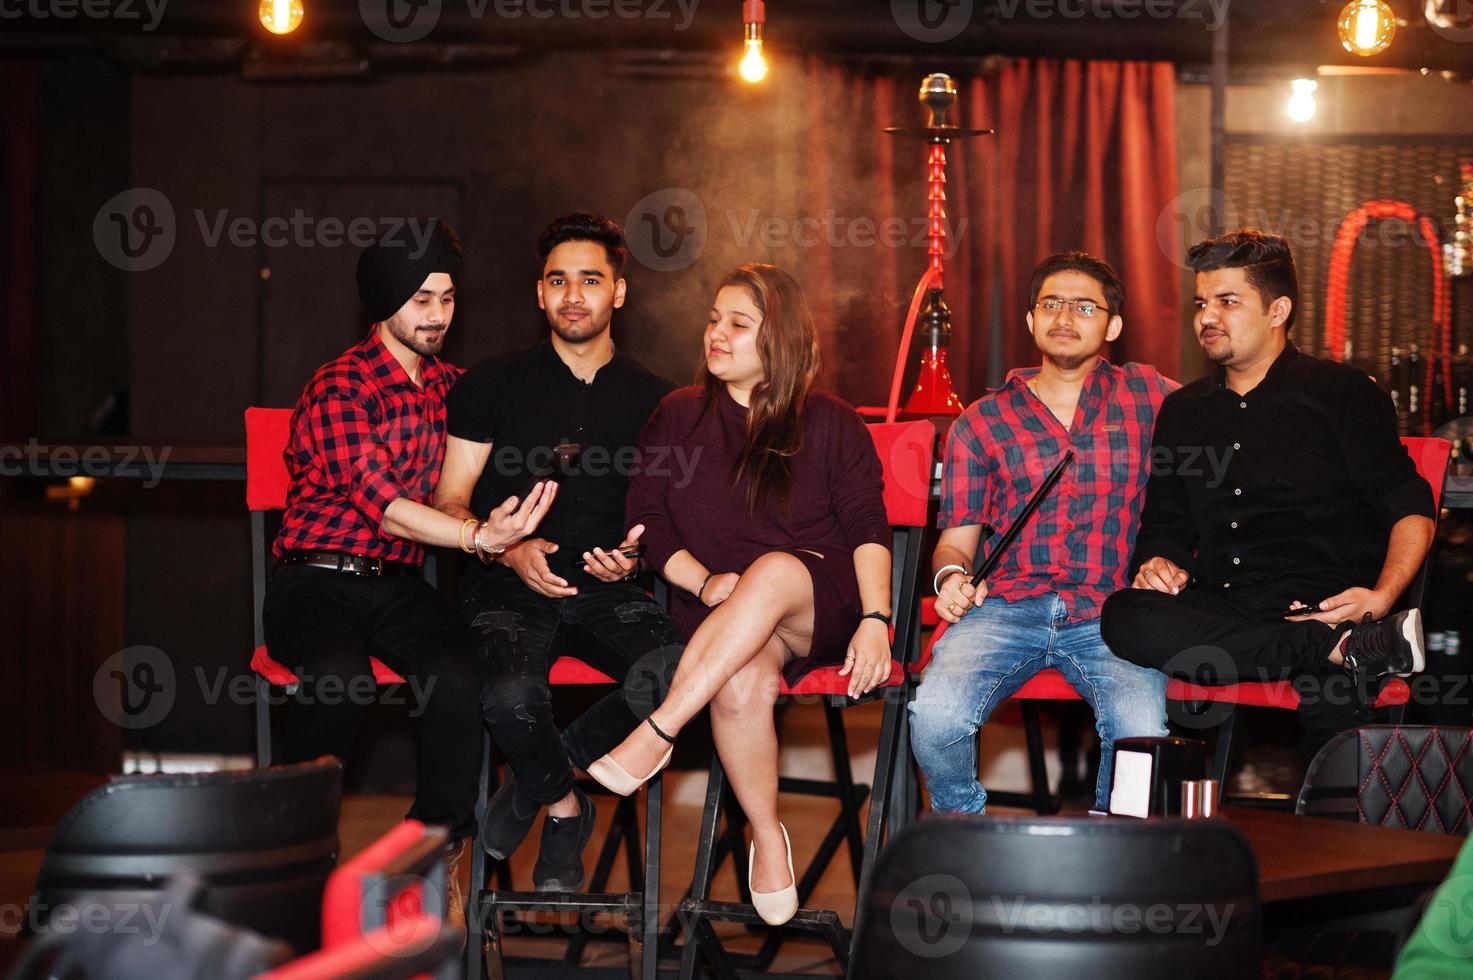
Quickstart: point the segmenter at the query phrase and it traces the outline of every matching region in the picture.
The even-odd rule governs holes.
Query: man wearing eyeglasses
[[[952,427],[947,444],[937,546],[932,556],[938,615],[948,623],[909,710],[913,744],[936,811],[981,813],[987,796],[977,777],[977,732],[992,710],[1042,669],[1057,668],[1094,710],[1102,747],[1095,806],[1107,809],[1115,741],[1119,738],[1166,735],[1165,676],[1114,657],[1100,636],[1099,613],[1106,596],[1123,587],[1147,481],[1150,442],[1156,412],[1165,396],[1178,386],[1147,365],[1111,365],[1099,352],[1123,330],[1124,285],[1107,262],[1082,252],[1065,252],[1043,259],[1031,277],[1027,326],[1043,356],[1040,368],[1012,370],[1003,386],[970,405]],[[984,543],[984,530],[1009,528],[1049,472],[1070,448],[1076,457],[981,587],[970,582]]]

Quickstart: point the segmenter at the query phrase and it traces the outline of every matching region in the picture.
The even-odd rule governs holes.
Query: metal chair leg
[[[255,724],[256,730],[256,759],[258,768],[267,768],[272,764],[272,738],[271,734],[270,697],[271,685],[265,678],[257,675],[256,680]]]

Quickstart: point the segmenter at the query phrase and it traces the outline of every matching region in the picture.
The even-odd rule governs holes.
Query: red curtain
[[[35,216],[40,105],[40,69],[36,62],[0,60],[0,150],[0,190],[5,206],[4,232],[0,234],[0,351],[5,361],[5,383],[0,385],[0,435],[24,435],[35,431],[37,350],[36,337],[36,307]]]
[[[1056,250],[1083,249],[1108,259],[1126,285],[1125,332],[1106,354],[1114,361],[1148,361],[1174,377],[1180,366],[1180,246],[1174,223],[1156,220],[1177,193],[1173,68],[1163,63],[1050,61],[1014,61],[955,75],[961,111],[953,110],[953,123],[996,130],[995,135],[956,141],[948,151],[948,208],[952,255],[946,262],[945,295],[953,315],[951,370],[964,402],[980,396],[989,378],[1040,359],[1025,325],[1028,277],[1037,260]],[[919,125],[924,117],[916,97],[924,68],[865,73],[816,61],[809,62],[803,87],[806,108],[804,212],[813,216],[856,214],[907,221],[904,244],[856,249],[853,231],[830,234],[830,247],[794,250],[792,257],[825,333],[825,382],[856,403],[883,404],[909,297],[925,267],[925,247],[915,222],[925,214],[925,145],[913,137],[885,135],[883,127]],[[994,345],[1001,351],[1000,364],[989,364]]]

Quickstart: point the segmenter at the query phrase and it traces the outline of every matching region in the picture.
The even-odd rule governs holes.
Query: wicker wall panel
[[[1296,345],[1318,356],[1327,356],[1324,331],[1326,276],[1336,232],[1347,213],[1371,199],[1403,200],[1434,220],[1444,238],[1452,226],[1460,163],[1473,160],[1473,139],[1466,145],[1405,140],[1381,142],[1365,140],[1325,142],[1236,135],[1226,145],[1225,187],[1228,226],[1256,227],[1286,236],[1293,247],[1300,278],[1300,305],[1292,335]],[[1360,237],[1352,264],[1346,315],[1347,360],[1361,367],[1394,393],[1405,432],[1415,433],[1461,412],[1434,405],[1429,417],[1425,377],[1432,323],[1433,283],[1429,251],[1415,228],[1397,219],[1370,223]],[[1470,370],[1465,348],[1473,341],[1473,292],[1464,280],[1453,282],[1452,348],[1456,373],[1452,401],[1467,404]],[[1440,380],[1433,393],[1435,402],[1441,396]]]

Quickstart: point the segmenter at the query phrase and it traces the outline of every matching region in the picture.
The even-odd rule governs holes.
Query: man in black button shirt
[[[613,311],[624,304],[627,251],[618,223],[595,215],[574,213],[551,222],[537,243],[544,266],[536,295],[552,329],[547,342],[481,363],[459,379],[447,402],[448,439],[444,469],[435,494],[435,506],[458,517],[514,494],[522,497],[539,479],[556,479],[560,496],[541,524],[540,534],[504,551],[489,567],[473,569],[462,590],[463,612],[483,638],[490,682],[483,700],[484,713],[515,774],[492,799],[482,826],[484,844],[493,857],[503,858],[517,849],[543,805],[549,809],[533,880],[540,891],[578,891],[583,881],[582,851],[593,828],[594,806],[576,787],[571,762],[583,768],[616,746],[653,708],[683,646],[672,620],[631,578],[639,562],[618,552],[636,547],[642,527],[624,530],[625,496],[631,469],[641,464],[635,447],[645,422],[672,385],[614,350],[609,330]],[[549,669],[562,655],[571,655],[624,683],[624,689],[598,702],[559,736],[551,714]],[[675,465],[672,456],[646,465]]]
[[[1165,398],[1153,434],[1152,472],[1132,560],[1133,588],[1111,595],[1102,611],[1102,634],[1117,656],[1201,683],[1292,679],[1300,695],[1305,754],[1310,757],[1337,732],[1368,722],[1378,677],[1422,669],[1422,638],[1418,610],[1390,612],[1421,566],[1434,532],[1432,495],[1398,438],[1390,397],[1360,370],[1305,355],[1286,340],[1297,302],[1297,277],[1288,244],[1278,236],[1238,230],[1192,247],[1187,258],[1196,273],[1195,330],[1214,371]]]

